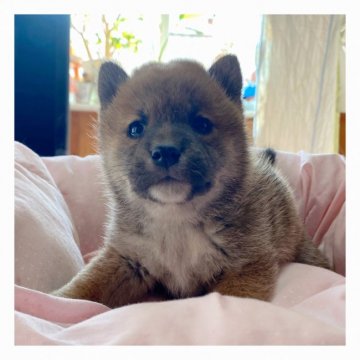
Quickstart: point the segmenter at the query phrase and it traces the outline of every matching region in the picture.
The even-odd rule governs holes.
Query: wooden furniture
[[[97,107],[85,105],[70,105],[70,120],[68,138],[68,153],[72,155],[84,156],[97,153],[97,131],[98,111]]]
[[[346,113],[341,113],[340,116],[340,120],[339,139],[339,153],[345,156],[346,154]]]
[[[253,145],[253,137],[252,133],[253,129],[253,118],[251,117],[247,118],[245,118],[245,125],[246,133],[248,137],[248,141],[249,145]]]
[[[74,105],[70,107],[70,119],[68,149],[68,153],[73,155],[84,156],[97,153],[97,132],[98,108],[93,106],[83,105]],[[339,153],[346,156],[346,114],[341,112],[340,117],[339,146]],[[253,125],[253,118],[249,117],[245,119],[246,130],[249,140],[249,144],[253,143],[252,133]]]

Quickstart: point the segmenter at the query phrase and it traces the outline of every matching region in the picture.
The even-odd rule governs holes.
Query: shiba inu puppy
[[[215,291],[223,294],[267,300],[271,298],[279,267],[283,263],[295,261],[328,268],[327,260],[306,236],[298,216],[289,187],[273,166],[274,153],[270,151],[259,156],[250,152],[245,135],[243,113],[240,99],[242,80],[239,63],[235,56],[227,55],[215,62],[207,72],[199,63],[188,61],[174,61],[167,64],[150,63],[140,68],[130,77],[115,63],[105,62],[100,69],[98,90],[101,105],[100,118],[100,150],[108,192],[110,210],[104,246],[96,257],[70,282],[53,294],[61,296],[93,300],[114,307],[141,301],[155,294],[169,299],[196,296]]]

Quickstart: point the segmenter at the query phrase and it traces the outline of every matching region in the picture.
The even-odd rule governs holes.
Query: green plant
[[[142,39],[137,38],[134,34],[128,31],[119,29],[128,20],[124,16],[118,15],[114,21],[110,21],[106,15],[101,15],[102,31],[91,34],[87,27],[90,19],[90,15],[83,15],[82,24],[81,28],[78,28],[72,20],[71,26],[81,37],[90,61],[92,61],[99,57],[103,57],[107,59],[113,58],[115,52],[121,49],[128,49],[137,52]],[[92,35],[95,35],[96,39],[95,45],[100,46],[99,52],[97,50],[98,56],[94,57],[90,39]],[[143,20],[140,16],[138,19]]]

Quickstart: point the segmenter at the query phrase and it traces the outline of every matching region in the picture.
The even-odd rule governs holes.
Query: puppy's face
[[[163,204],[174,203],[184,203],[206,194],[221,186],[221,181],[234,176],[234,169],[241,171],[242,154],[246,150],[240,104],[241,78],[239,65],[235,57],[229,56],[217,61],[207,73],[199,64],[187,61],[179,61],[166,64],[151,64],[143,66],[129,78],[123,70],[114,63],[105,63],[100,70],[99,81],[99,95],[101,103],[100,141],[101,149],[111,186],[115,191],[126,182],[130,191],[139,197]]]

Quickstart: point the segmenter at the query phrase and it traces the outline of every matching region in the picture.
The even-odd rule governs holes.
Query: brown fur
[[[234,56],[226,56],[219,60],[206,72],[199,64],[188,61],[173,62],[167,65],[149,64],[139,69],[130,79],[121,68],[111,62],[102,66],[99,78],[99,94],[101,102],[100,145],[105,177],[108,186],[110,211],[105,244],[98,256],[68,284],[54,294],[62,296],[94,300],[112,307],[142,301],[150,295],[160,293],[169,298],[195,296],[215,290],[223,294],[270,300],[280,264],[295,261],[328,268],[327,260],[306,236],[295,208],[293,196],[285,181],[266,157],[251,153],[247,144],[240,101],[241,79],[239,64]],[[167,168],[154,163],[153,151],[159,146],[170,145],[181,153],[179,161]],[[129,136],[129,126],[135,121],[140,121],[145,131],[137,138]],[[200,133],[195,126],[203,125],[203,118],[209,119],[213,126],[210,132]]]

